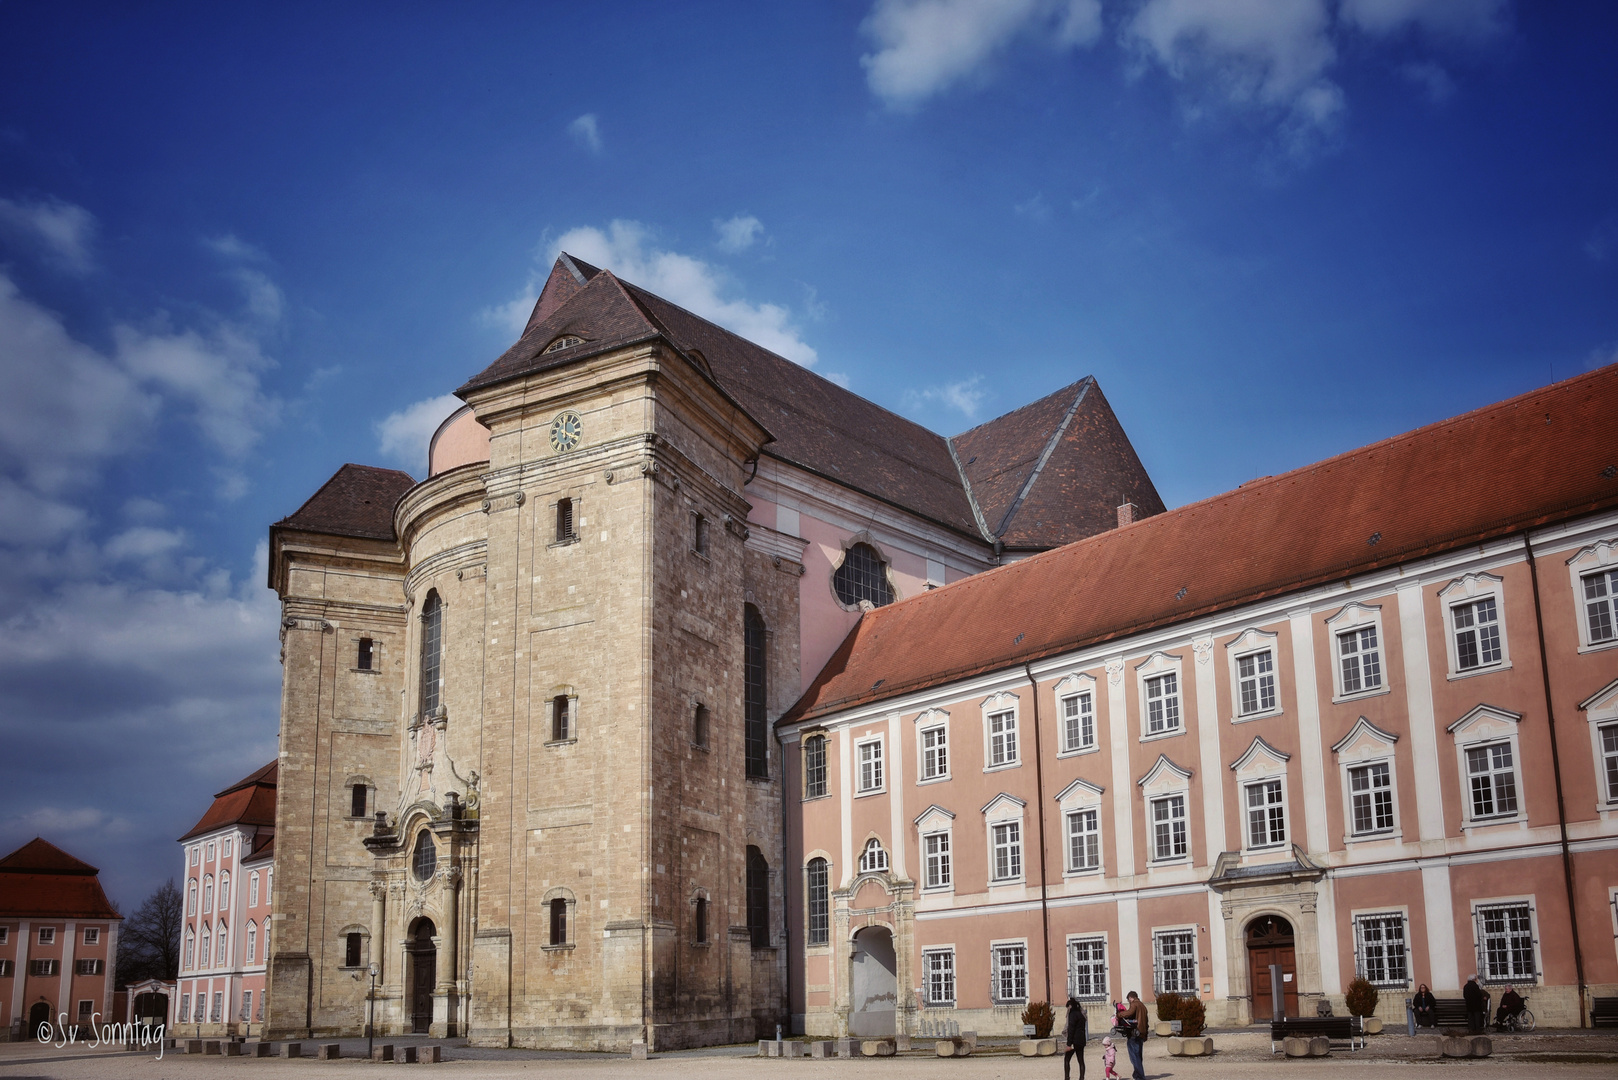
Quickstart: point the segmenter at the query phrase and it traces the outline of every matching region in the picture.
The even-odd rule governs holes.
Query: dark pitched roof
[[[273,859],[275,834],[271,833],[267,837],[262,834],[255,838],[255,846],[252,851],[241,860],[244,865]]]
[[[1084,647],[1543,525],[1618,508],[1618,364],[1117,529],[980,574],[864,615],[783,722],[804,719]]]
[[[1115,527],[1117,506],[1135,502],[1138,518],[1162,512],[1163,502],[1093,377],[1089,377],[956,437],[951,442],[989,532],[1010,549],[1048,549]]]
[[[41,838],[36,838],[0,860],[0,917],[21,918],[121,918],[102,890],[96,868],[70,855]]]
[[[548,318],[561,304],[571,297],[601,271],[596,267],[563,253],[558,258],[525,327],[525,331]]]
[[[275,822],[276,788],[278,773],[278,762],[271,763],[218,793],[209,809],[191,830],[178,839],[182,842],[192,837],[217,830],[231,824],[240,824],[258,826],[273,826]]]
[[[400,497],[416,483],[410,475],[401,471],[349,463],[343,466],[293,514],[276,522],[274,526],[325,534],[369,539],[394,540],[393,511]]]

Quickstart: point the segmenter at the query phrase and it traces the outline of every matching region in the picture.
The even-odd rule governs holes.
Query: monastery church
[[[561,254],[517,343],[454,392],[465,403],[433,435],[427,478],[349,463],[270,532],[269,584],[281,596],[283,684],[263,1033],[270,1039],[360,1033],[373,1006],[377,1032],[463,1036],[482,1046],[678,1049],[798,1031],[825,1036],[914,1032],[933,1020],[1009,1035],[1027,1001],[1078,997],[1100,1017],[1129,990],[1200,995],[1217,1024],[1308,1012],[1363,973],[1393,1006],[1420,980],[1457,997],[1464,969],[1534,987],[1536,1012],[1578,1024],[1593,994],[1618,992],[1618,546],[1618,366],[1170,512],[1093,377],[947,439],[626,281]]]

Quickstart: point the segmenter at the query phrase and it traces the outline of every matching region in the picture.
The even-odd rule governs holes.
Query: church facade
[[[428,478],[349,464],[271,532],[270,584],[282,598],[283,687],[265,1026],[268,1036],[357,1033],[372,1015],[379,1032],[467,1035],[474,1044],[623,1049],[637,1039],[663,1049],[752,1039],[804,1011],[802,943],[803,871],[792,836],[800,800],[796,741],[783,743],[775,728],[868,613],[1160,511],[1163,505],[1093,378],[953,439],[944,439],[610,274],[562,255],[519,342],[456,391],[466,404],[433,438]]]

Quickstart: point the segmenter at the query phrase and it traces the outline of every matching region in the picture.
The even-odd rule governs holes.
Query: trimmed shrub
[[[1050,1004],[1044,1001],[1032,1002],[1023,1010],[1022,1021],[1024,1025],[1032,1025],[1035,1029],[1035,1038],[1044,1039],[1049,1037],[1053,1028],[1055,1019],[1053,1010]]]
[[[1198,996],[1190,995],[1182,995],[1174,993],[1161,993],[1154,999],[1158,1021],[1177,1021],[1181,1022],[1181,1035],[1185,1037],[1195,1037],[1203,1032],[1205,1021],[1205,1006]]]
[[[1379,999],[1378,990],[1362,976],[1356,976],[1349,985],[1346,992],[1346,1002],[1349,1012],[1354,1016],[1365,1017],[1374,1015]]]

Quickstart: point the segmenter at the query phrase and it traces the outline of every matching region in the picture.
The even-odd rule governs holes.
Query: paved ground
[[[758,1060],[755,1046],[722,1047],[656,1055],[648,1062],[633,1062],[623,1055],[473,1049],[454,1041],[444,1043],[446,1061],[437,1065],[397,1067],[465,1077],[601,1080],[631,1073],[654,1079],[730,1080],[786,1073],[812,1080],[935,1080],[940,1077],[976,1080],[1054,1078],[1060,1074],[1060,1058],[1026,1059],[1011,1055],[1011,1047],[989,1045],[968,1060],[943,1060],[921,1051],[891,1059],[822,1060]],[[1215,1032],[1216,1055],[1202,1059],[1172,1059],[1166,1055],[1166,1039],[1147,1042],[1147,1072],[1150,1080],[1241,1080],[1266,1073],[1279,1080],[1307,1071],[1323,1080],[1363,1076],[1385,1076],[1391,1068],[1399,1070],[1401,1080],[1455,1080],[1463,1069],[1468,1076],[1517,1077],[1525,1073],[1608,1080],[1618,1075],[1618,1033],[1542,1032],[1524,1036],[1495,1036],[1495,1056],[1484,1061],[1417,1061],[1418,1043],[1402,1035],[1375,1036],[1366,1050],[1306,1061],[1290,1061],[1270,1054],[1267,1033]],[[357,1056],[340,1061],[231,1058],[148,1052],[127,1053],[83,1046],[49,1047],[33,1043],[0,1044],[0,1080],[87,1078],[91,1080],[199,1080],[224,1075],[270,1079],[391,1074],[396,1067],[359,1060],[365,1040],[341,1040],[345,1053]],[[1088,1080],[1100,1080],[1099,1047],[1092,1043],[1087,1053]],[[425,1041],[392,1039],[395,1046]]]

